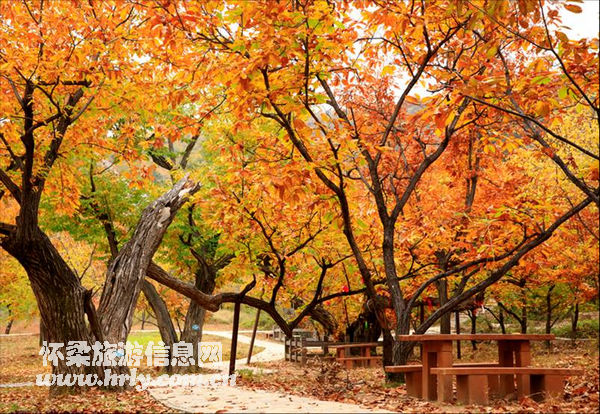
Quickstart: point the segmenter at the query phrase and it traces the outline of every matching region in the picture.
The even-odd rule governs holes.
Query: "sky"
[[[582,13],[576,14],[563,9],[561,15],[564,25],[570,27],[571,31],[566,31],[568,36],[571,38],[580,38],[584,37],[593,38],[597,38],[599,30],[599,0],[585,0],[583,3],[579,4],[582,9]]]

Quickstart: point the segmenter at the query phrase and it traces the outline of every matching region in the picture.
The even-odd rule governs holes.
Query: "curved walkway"
[[[197,412],[210,413],[231,411],[232,412],[260,412],[333,413],[353,413],[376,412],[353,404],[340,403],[332,401],[325,401],[282,393],[259,390],[251,390],[236,386],[214,386],[192,387],[178,386],[180,387],[152,387],[147,389],[153,397],[168,407],[187,412]],[[256,340],[255,345],[265,349],[252,357],[252,361],[259,362],[278,360],[283,358],[284,350],[284,344],[267,341]],[[204,334],[231,338],[231,332],[217,331],[203,331]],[[229,362],[203,366],[227,372]],[[245,335],[238,335],[238,341],[242,343],[250,343],[250,337]],[[246,366],[246,358],[236,360],[236,368]],[[257,369],[251,367],[245,369]]]

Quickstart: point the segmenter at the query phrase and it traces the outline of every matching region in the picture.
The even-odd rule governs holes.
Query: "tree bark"
[[[231,348],[229,364],[229,377],[235,373],[236,360],[237,356],[237,347],[239,327],[239,319],[241,307],[240,301],[235,302],[234,309],[234,316],[232,332]]]
[[[15,320],[11,318],[8,322],[5,328],[5,335],[11,334],[10,333],[11,329],[14,321]]]
[[[552,313],[553,309],[552,302],[552,292],[556,286],[552,284],[548,289],[546,296],[546,310],[545,333],[550,335],[552,326]],[[547,349],[551,347],[550,341],[545,341]]]
[[[198,361],[198,344],[202,341],[203,330],[206,314],[206,309],[193,300],[191,300],[186,314],[183,331],[181,335],[181,341],[193,344],[194,361]],[[208,295],[212,295],[214,291],[216,283],[216,270],[204,260],[198,260],[198,266],[195,276],[195,288]]]
[[[16,258],[26,271],[34,293],[40,314],[40,327],[44,329],[44,340],[50,343],[62,343],[66,346],[69,341],[75,340],[93,342],[94,337],[86,322],[85,305],[86,290],[81,284],[79,279],[62,258],[47,236],[37,227],[34,231],[22,232],[21,237],[14,233],[6,238],[2,239],[2,247],[10,254]],[[65,360],[59,359],[57,365],[52,367],[52,373],[57,374],[84,374],[87,367],[67,366]],[[65,392],[78,392],[79,387],[58,387],[54,385],[50,390],[53,394]]]
[[[447,279],[441,279],[438,284],[438,290],[440,306],[442,306],[448,302]],[[451,313],[449,312],[445,314],[440,318],[440,334],[451,334]]]
[[[250,364],[254,346],[255,339],[259,322],[261,310],[259,308],[256,312],[255,320],[253,326],[252,334],[250,343],[249,348],[247,360],[247,364]],[[317,334],[318,336],[318,331]]]
[[[415,343],[409,342],[393,341],[393,352],[392,361],[391,365],[406,365],[410,356],[412,354]],[[386,373],[386,381],[400,382],[405,383],[405,377],[403,373],[398,373],[394,374],[390,373]],[[384,366],[386,365],[384,362]],[[385,335],[384,340],[385,342]]]
[[[7,306],[7,309],[9,320],[5,328],[5,335],[11,334],[10,333],[14,320],[12,316],[12,313],[11,308],[9,303]]]
[[[146,280],[142,280],[142,290],[156,317],[157,323],[162,340],[169,349],[169,356],[172,349],[172,345],[177,341],[177,334],[176,332],[166,304],[153,285]],[[172,365],[168,364],[166,368],[167,373],[172,373]]]
[[[575,303],[571,324],[571,335],[573,339],[574,340],[575,340],[577,336],[577,332],[579,315],[579,303]]]
[[[470,317],[471,327],[471,334],[476,334],[477,332],[477,319],[476,310],[474,309],[469,311],[468,310],[469,319]],[[477,350],[477,343],[475,340],[471,341],[473,351]]]
[[[460,312],[456,310],[455,315],[455,326],[456,334],[459,335],[460,333]],[[457,359],[461,359],[461,341],[457,339],[456,343],[457,349]]]
[[[522,334],[526,334],[527,332],[528,318],[527,310],[527,306],[525,304],[522,309],[521,317],[519,321],[521,328],[521,332]]]
[[[105,339],[111,343],[125,342],[131,329],[135,307],[142,287],[142,283],[153,256],[160,243],[165,232],[177,212],[187,199],[189,195],[197,191],[198,186],[190,182],[186,176],[144,210],[131,238],[122,248],[109,265],[98,311],[100,321]]]

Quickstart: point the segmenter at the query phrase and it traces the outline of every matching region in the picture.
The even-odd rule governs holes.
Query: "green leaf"
[[[560,99],[565,99],[568,93],[568,88],[565,86],[564,86],[558,91],[558,95]]]
[[[313,29],[320,23],[319,19],[310,18],[306,20],[309,28]]]
[[[488,58],[492,58],[497,52],[498,50],[497,46],[493,46],[487,50],[486,55]]]

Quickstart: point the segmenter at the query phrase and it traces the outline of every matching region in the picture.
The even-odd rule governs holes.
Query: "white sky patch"
[[[598,38],[599,34],[599,21],[600,13],[599,9],[600,1],[596,0],[586,0],[582,3],[578,4],[582,9],[582,13],[574,13],[570,12],[563,8],[560,13],[564,25],[569,27],[571,30],[565,30],[566,34],[571,38],[576,39],[585,38]]]

